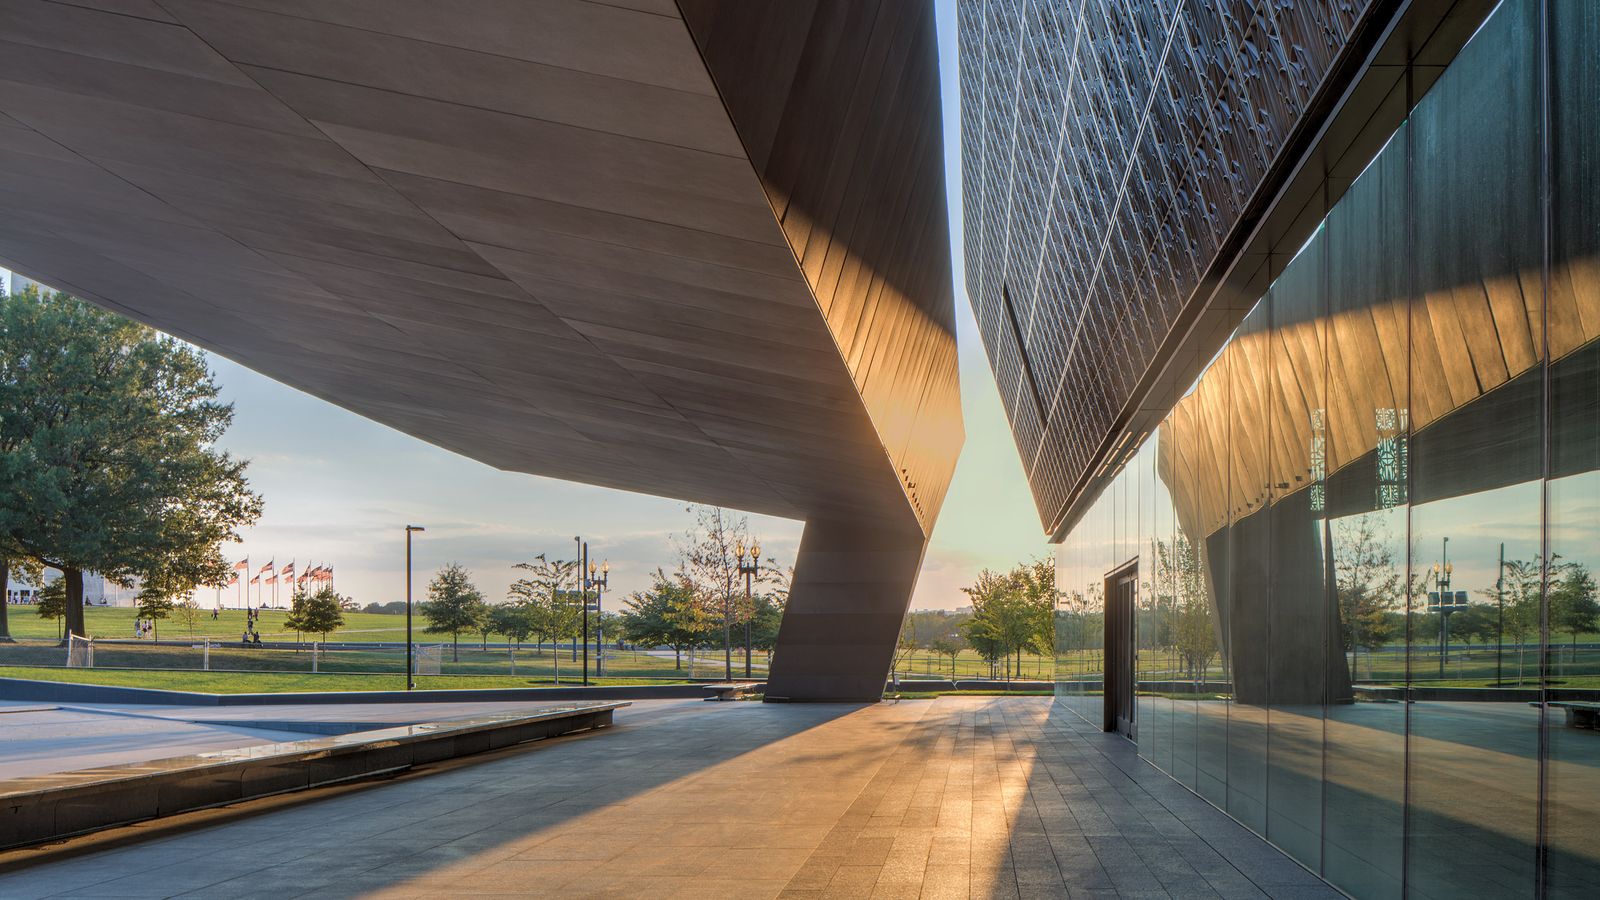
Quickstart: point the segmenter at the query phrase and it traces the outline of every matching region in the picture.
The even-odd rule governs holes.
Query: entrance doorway
[[[1136,561],[1113,572],[1105,581],[1106,603],[1104,625],[1104,730],[1117,732],[1131,739],[1136,738],[1135,701],[1135,617],[1137,566]]]

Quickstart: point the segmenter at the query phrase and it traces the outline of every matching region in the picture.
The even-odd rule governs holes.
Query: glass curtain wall
[[[1074,527],[1059,549],[1058,698],[1093,722],[1101,722],[1105,576],[1137,561],[1135,733],[1140,754],[1355,897],[1592,897],[1600,894],[1600,525],[1600,5],[1584,0],[1505,0],[1292,259],[1269,258],[1271,286],[1218,357]]]

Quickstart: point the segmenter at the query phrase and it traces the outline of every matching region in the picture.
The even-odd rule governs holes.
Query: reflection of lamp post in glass
[[[608,585],[609,562],[605,561],[597,565],[591,560],[587,567],[586,586],[594,591],[595,595],[594,611],[596,615],[595,636],[595,675],[598,679],[602,674],[603,662],[603,646],[602,624],[600,618],[602,596]],[[585,620],[587,623],[587,601],[585,601]],[[596,578],[597,567],[599,574]]]
[[[1441,621],[1440,628],[1439,676],[1443,680],[1448,656],[1448,616],[1454,609],[1453,599],[1449,591],[1453,566],[1448,560],[1448,537],[1443,538],[1442,554],[1443,562],[1434,564],[1432,570],[1435,578],[1439,613]]]
[[[756,542],[749,550],[749,564],[745,563],[746,549],[741,540],[736,546],[736,554],[738,558],[738,572],[745,576],[746,588],[745,658],[745,678],[751,678],[751,629],[754,612],[752,597],[752,578],[759,572],[760,545]]]
[[[1496,688],[1503,686],[1503,676],[1502,671],[1503,649],[1504,609],[1503,599],[1504,573],[1505,564],[1504,557],[1504,542],[1500,542],[1499,559],[1496,584],[1496,595],[1498,614],[1496,633],[1497,650],[1496,655]]]

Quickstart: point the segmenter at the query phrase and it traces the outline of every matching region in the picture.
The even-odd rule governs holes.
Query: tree
[[[952,637],[940,637],[933,640],[929,646],[937,655],[950,657],[951,663],[951,678],[956,679],[956,667],[957,659],[964,648],[958,638]]]
[[[62,571],[67,594],[65,617],[68,632],[84,635],[83,582],[85,571],[96,571],[120,585],[159,574],[169,597],[200,585],[221,586],[231,571],[219,544],[238,540],[237,529],[260,516],[261,499],[247,488],[244,464],[216,447],[232,419],[232,406],[218,401],[218,390],[201,351],[65,294],[29,292],[0,297],[0,471],[0,531],[6,548]]]
[[[348,600],[335,592],[331,587],[323,587],[314,592],[296,592],[291,602],[291,611],[285,622],[286,626],[299,633],[320,634],[325,643],[329,634],[345,624],[343,615]]]
[[[1026,564],[1004,574],[983,569],[973,585],[962,589],[973,601],[973,615],[963,626],[964,638],[991,664],[1000,659],[1006,660],[1006,677],[1011,677],[1013,655],[1020,673],[1021,656],[1024,651],[1042,654],[1053,648],[1053,623],[1055,595],[1053,571],[1048,576],[1037,570],[1044,562]]]
[[[514,602],[494,604],[490,609],[488,620],[490,629],[495,633],[503,635],[519,649],[522,642],[533,634],[533,617],[527,607],[522,604]]]
[[[1529,638],[1537,635],[1540,624],[1540,597],[1543,577],[1542,562],[1538,556],[1531,560],[1506,560],[1502,572],[1500,587],[1480,590],[1480,594],[1497,605],[1497,615],[1503,622],[1504,633],[1516,643],[1518,656],[1517,683],[1521,687],[1524,675],[1525,646]]]
[[[743,576],[739,571],[738,548],[753,546],[746,517],[735,515],[720,507],[695,505],[687,508],[696,520],[678,543],[680,561],[678,577],[699,596],[698,606],[708,619],[704,624],[709,628],[712,619],[720,617],[723,624],[725,651],[731,655],[731,628],[736,619],[734,607],[736,595],[742,601]]]
[[[672,610],[676,599],[673,593],[685,590],[680,583],[667,577],[662,570],[657,569],[650,589],[634,593],[622,603],[621,623],[622,633],[628,642],[647,647],[670,646],[675,652],[675,669],[682,670],[682,652],[692,639],[677,628],[672,616]]]
[[[515,567],[529,573],[508,588],[508,599],[525,610],[530,630],[542,642],[547,636],[556,645],[563,638],[576,638],[580,630],[583,609],[578,588],[579,562],[574,560],[549,559],[541,553],[530,563],[519,563]],[[553,652],[555,681],[559,683],[560,652],[557,646]]]
[[[473,631],[487,614],[487,607],[481,593],[472,583],[470,574],[466,568],[457,563],[449,563],[441,568],[428,587],[429,601],[422,606],[422,612],[428,623],[425,632],[430,633],[447,633],[451,635],[453,647],[452,661],[459,661],[459,636],[462,631]]]
[[[195,624],[199,621],[201,614],[199,605],[192,595],[175,605],[173,611],[174,617],[181,623],[185,625],[191,638],[193,637]]]
[[[154,638],[159,642],[159,620],[166,618],[174,611],[174,602],[159,582],[155,581],[143,585],[136,598],[136,617],[151,620],[154,627]]]
[[[48,620],[55,620],[59,623],[65,618],[67,592],[64,578],[57,577],[38,590],[36,610],[37,615]]]
[[[917,638],[913,624],[910,620],[906,619],[898,636],[896,644],[896,651],[891,664],[891,673],[897,680],[899,670],[921,646]]]
[[[788,592],[786,588],[779,590],[771,590],[755,596],[755,611],[752,626],[752,645],[755,649],[770,653],[774,650],[784,614]]]
[[[9,633],[7,596],[9,591],[9,582],[12,575],[18,575],[24,578],[29,584],[38,585],[42,583],[42,568],[35,562],[21,555],[21,551],[15,546],[6,543],[6,535],[0,532],[0,643],[13,643]]]
[[[673,589],[665,593],[666,606],[664,612],[667,624],[672,631],[674,647],[687,647],[691,677],[694,671],[696,649],[709,638],[717,618],[712,601],[703,591],[696,589],[688,579],[681,575],[673,581]]]
[[[551,559],[540,553],[531,563],[518,563],[514,568],[530,573],[508,587],[508,599],[523,609],[531,632],[541,648],[546,637],[555,641],[572,633],[582,609],[576,607],[576,590],[579,562],[571,560]],[[559,652],[555,652],[556,678],[559,682]]]
[[[1579,562],[1559,565],[1560,577],[1549,588],[1549,627],[1553,631],[1571,634],[1571,660],[1576,663],[1578,637],[1580,633],[1594,631],[1600,622],[1600,604],[1596,598],[1596,583],[1588,568]]]
[[[1370,513],[1341,520],[1333,531],[1333,565],[1341,641],[1344,651],[1353,657],[1352,674],[1359,672],[1359,651],[1365,649],[1369,656],[1369,676],[1371,667],[1370,654],[1388,645],[1399,634],[1392,614],[1404,602],[1405,582],[1400,566],[1396,565],[1394,547],[1381,514]]]

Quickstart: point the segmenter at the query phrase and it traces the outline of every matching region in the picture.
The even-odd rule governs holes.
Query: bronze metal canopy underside
[[[387,425],[497,467],[804,519],[809,523],[772,681],[796,699],[875,695],[962,440],[944,201],[932,8],[914,4],[635,0],[630,3],[390,0],[123,0],[102,10],[29,0],[0,0],[0,260],[12,268],[126,314]]]

